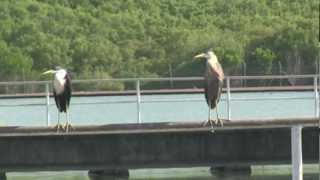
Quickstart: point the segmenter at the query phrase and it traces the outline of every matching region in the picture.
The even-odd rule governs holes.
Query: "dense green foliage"
[[[228,75],[242,74],[243,63],[247,64],[247,74],[279,74],[279,63],[281,64],[283,73],[292,74],[315,73],[317,60],[319,56],[318,46],[319,16],[319,0],[313,0],[204,0],[22,0],[1,0],[0,5],[0,80],[31,80],[41,79],[40,73],[57,65],[65,67],[72,71],[74,78],[142,77],[169,76],[169,66],[174,76],[195,76],[202,75],[203,63],[193,60],[193,56],[209,47],[213,47]]]

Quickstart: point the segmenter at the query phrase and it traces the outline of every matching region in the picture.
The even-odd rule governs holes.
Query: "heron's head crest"
[[[194,58],[204,58],[208,60],[218,61],[217,60],[216,56],[215,54],[212,49],[213,48],[209,48],[205,53],[202,53],[195,56]]]

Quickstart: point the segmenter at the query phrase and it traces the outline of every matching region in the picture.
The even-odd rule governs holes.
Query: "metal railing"
[[[222,101],[226,101],[227,116],[230,121],[232,118],[232,113],[231,102],[234,101],[266,100],[293,99],[314,99],[314,118],[320,118],[319,109],[319,79],[320,81],[319,75],[287,75],[285,76],[227,76],[225,80],[226,84],[226,98],[223,98]],[[231,85],[231,80],[252,80],[275,79],[287,79],[290,78],[313,78],[313,87],[314,97],[279,97],[275,98],[271,97],[265,98],[232,98],[231,93],[232,90]],[[135,90],[136,100],[123,100],[103,102],[96,102],[91,104],[104,103],[136,103],[137,113],[137,122],[142,124],[141,115],[141,103],[158,102],[177,102],[200,101],[204,101],[204,99],[192,98],[194,99],[166,99],[150,100],[146,101],[141,99],[141,82],[164,81],[169,81],[172,85],[174,81],[203,81],[203,77],[184,77],[182,78],[138,78],[116,79],[102,79],[80,80],[74,80],[73,83],[95,82],[99,83],[105,81],[110,81],[135,82]],[[303,125],[299,124],[291,125],[291,144],[292,166],[292,180],[302,180],[303,169],[302,152],[302,139],[301,137]],[[28,82],[0,82],[0,85],[11,85],[32,84],[45,85],[46,95],[46,102],[45,100],[47,119],[47,125],[50,126],[50,116],[49,112],[50,104],[50,81],[32,81]],[[320,128],[320,122],[319,125]],[[320,137],[319,140],[320,143]]]
[[[225,84],[226,98],[221,98],[221,101],[226,101],[227,117],[230,121],[232,118],[232,112],[231,101],[245,101],[268,100],[273,100],[314,99],[314,117],[319,117],[319,93],[318,89],[319,81],[319,75],[285,75],[281,76],[227,76],[225,79]],[[314,97],[307,96],[295,97],[272,97],[264,98],[258,97],[252,98],[248,97],[244,98],[235,98],[230,95],[232,90],[231,85],[231,81],[238,80],[255,80],[278,79],[287,79],[289,78],[293,78],[297,79],[302,78],[313,78],[313,85]],[[77,105],[86,104],[103,104],[126,103],[136,103],[137,113],[137,123],[142,123],[141,114],[141,103],[171,102],[199,102],[204,101],[204,98],[192,98],[186,99],[182,98],[166,99],[159,99],[143,100],[141,97],[142,92],[141,87],[141,82],[164,82],[166,81],[171,83],[181,81],[179,82],[194,81],[202,81],[205,79],[202,77],[177,77],[173,78],[132,78],[110,79],[99,79],[77,80],[73,80],[73,84],[84,83],[91,83],[114,82],[131,82],[135,83],[135,92],[136,100],[123,100],[105,101],[97,102],[75,103],[72,104],[79,104]],[[29,84],[36,85],[40,85],[45,87],[45,94],[46,118],[46,124],[50,126],[50,112],[49,114],[50,106],[50,87],[51,81],[25,81],[21,82],[0,82],[0,86],[11,85],[24,85]],[[44,105],[39,103],[37,104],[25,104],[23,105],[35,106]],[[11,106],[9,105],[3,105],[6,106]]]

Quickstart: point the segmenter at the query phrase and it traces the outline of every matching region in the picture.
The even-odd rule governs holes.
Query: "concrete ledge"
[[[200,121],[188,122],[171,122],[149,123],[135,124],[137,123],[121,124],[95,125],[87,126],[74,126],[72,131],[67,133],[61,132],[57,133],[55,128],[51,126],[49,127],[35,127],[13,126],[8,126],[0,127],[0,137],[5,136],[58,136],[79,135],[112,134],[126,134],[149,133],[155,133],[182,132],[206,132],[209,130],[210,126],[203,127],[203,122],[206,120],[198,120]],[[253,129],[276,128],[289,128],[295,125],[301,125],[304,127],[318,127],[320,119],[312,118],[289,118],[285,119],[254,119],[248,120],[236,119],[231,121],[223,119],[224,123],[223,127],[219,126],[214,127],[214,131],[220,131],[240,129]]]
[[[290,127],[302,123],[305,127],[302,134],[304,163],[318,163],[318,136],[319,130],[315,126],[319,119],[293,119],[276,121],[271,120],[258,122],[226,122],[224,127],[218,127],[215,133],[211,133],[209,128],[201,126],[201,123],[165,123],[131,124],[79,127],[77,125],[72,133],[56,133],[53,128],[41,127],[0,127],[0,171],[30,171],[53,170],[123,169],[183,167],[204,166],[223,166],[230,165],[249,166],[255,164],[291,164],[291,150]]]

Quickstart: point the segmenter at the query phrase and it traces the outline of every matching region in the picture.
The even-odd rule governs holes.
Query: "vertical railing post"
[[[303,171],[302,152],[302,140],[301,136],[302,132],[302,127],[301,125],[298,125],[291,127],[291,145],[292,169],[292,180],[302,180],[303,178]]]
[[[227,108],[228,116],[228,120],[231,120],[231,97],[230,82],[230,77],[228,77],[226,78],[227,88]]]
[[[50,104],[50,94],[49,87],[49,83],[46,83],[46,110],[47,122],[47,126],[50,126],[51,125],[50,120],[50,114],[49,110]]]
[[[316,75],[314,78],[314,96],[315,100],[314,109],[316,119],[318,116],[319,118],[319,101],[318,86],[318,79]]]
[[[137,123],[141,123],[141,114],[140,110],[141,100],[140,83],[140,80],[137,80],[136,83],[136,89],[137,105]]]

